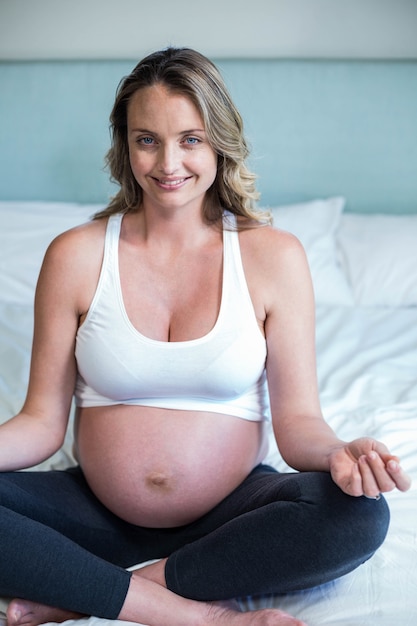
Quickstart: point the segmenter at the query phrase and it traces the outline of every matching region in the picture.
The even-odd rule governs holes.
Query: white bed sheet
[[[417,622],[417,308],[385,308],[317,307],[317,326],[318,368],[322,404],[325,416],[342,438],[348,439],[367,434],[385,441],[393,452],[401,457],[404,468],[410,473],[414,480],[411,490],[405,494],[394,492],[387,495],[391,510],[391,526],[385,543],[373,558],[354,572],[332,583],[299,593],[241,600],[243,610],[275,605],[306,621],[309,626],[414,626]],[[0,415],[5,419],[19,409],[24,397],[28,375],[32,325],[32,306],[0,303]],[[72,435],[69,431],[64,449],[43,466],[64,467],[72,462],[71,451]],[[287,468],[272,445],[267,460],[281,470]],[[103,626],[111,621],[95,618],[81,620],[82,626]],[[114,626],[121,622],[110,622]]]
[[[250,608],[275,604],[304,620],[311,626],[413,626],[417,623],[417,308],[394,309],[384,308],[318,308],[317,316],[318,369],[322,404],[325,417],[342,438],[348,439],[367,434],[384,441],[394,453],[401,457],[403,466],[413,479],[412,489],[405,494],[396,491],[386,495],[391,511],[391,524],[386,541],[373,558],[349,575],[319,588],[281,597],[259,599],[249,604]],[[284,467],[277,454],[272,452],[271,461],[280,469]]]

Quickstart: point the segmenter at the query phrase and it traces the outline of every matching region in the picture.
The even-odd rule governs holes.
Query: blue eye
[[[198,144],[200,140],[198,138],[194,137],[187,137],[186,140],[185,140],[188,145],[194,145]]]
[[[152,145],[154,140],[153,139],[152,137],[143,137],[139,139],[139,142],[145,145]]]

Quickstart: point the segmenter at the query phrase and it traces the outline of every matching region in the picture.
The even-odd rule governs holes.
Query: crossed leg
[[[157,582],[151,579],[158,577],[153,566],[148,566],[153,569],[146,572],[146,568],[136,571],[132,576],[128,592],[119,617],[122,620],[145,624],[152,626],[275,626],[306,626],[305,623],[277,609],[267,609],[246,613],[240,612],[238,608],[227,602],[211,603],[202,602],[186,599],[173,593]],[[62,622],[66,620],[82,618],[80,614],[24,600],[15,599],[10,603],[7,613],[7,620],[8,626],[37,626],[46,622]]]
[[[320,560],[319,576],[338,577],[367,559],[383,540],[387,527],[388,517],[384,500],[376,502],[350,498],[341,493],[327,476],[275,476],[263,470],[252,477],[250,483],[230,495],[236,516],[230,516],[230,502],[216,508],[205,523],[204,532],[196,532],[196,526],[190,529],[194,538],[166,550],[171,556],[165,571],[166,559],[136,571],[127,578],[127,573],[84,552],[72,543],[68,548],[74,554],[71,562],[90,566],[85,576],[90,590],[99,566],[101,571],[95,610],[90,593],[83,598],[81,585],[72,579],[72,569],[67,567],[68,559],[61,558],[64,537],[54,535],[57,545],[52,549],[48,536],[48,553],[54,558],[55,569],[51,582],[58,581],[57,598],[69,597],[67,589],[71,587],[71,600],[76,591],[80,594],[77,610],[98,615],[116,578],[119,582],[118,601],[113,601],[105,616],[155,626],[219,625],[236,626],[304,626],[302,622],[274,608],[244,613],[218,602],[210,602],[210,598],[227,598],[255,593],[253,572],[256,568],[263,578],[256,581],[258,592],[284,591],[285,584],[308,586],[322,582],[317,576],[316,558]],[[82,615],[43,604],[45,598],[38,602],[16,599],[11,602],[7,614],[8,626],[36,626],[47,621],[62,622]],[[36,547],[31,527],[25,535],[14,535],[14,517],[8,525],[3,512],[5,528],[10,535],[9,542],[4,532],[5,545],[9,550],[9,561],[14,569],[14,585],[21,585],[24,577],[29,585],[33,583],[33,576],[24,576],[26,558],[17,566],[15,546],[17,537],[24,537],[26,543],[21,550],[24,556]],[[1,496],[7,501],[21,491],[25,499],[18,516],[31,514],[40,501],[40,493],[27,502],[27,491],[20,489],[22,477],[12,477],[20,482]],[[238,580],[240,586],[246,575],[245,587],[237,589],[233,572],[235,561],[242,574]],[[44,551],[37,550],[37,563],[44,568],[45,577],[52,571],[44,563]],[[305,531],[297,533],[299,554],[294,553],[294,534],[296,526]],[[229,571],[222,571],[224,549],[233,557],[227,560]],[[74,511],[85,511],[87,501],[78,501]],[[53,502],[59,490],[51,483],[50,492]],[[115,550],[120,556],[120,543],[103,547]],[[321,541],[320,547],[308,534],[315,532]],[[262,568],[252,567],[250,559],[264,564]],[[2,585],[10,584],[10,576],[5,574]],[[327,549],[328,545],[338,546],[332,555]],[[104,525],[102,512],[95,522]],[[80,497],[79,482],[73,497]],[[301,565],[303,565],[305,578],[300,580]],[[125,538],[130,528],[118,534]],[[78,536],[86,536],[83,525]],[[42,497],[45,491],[44,476],[42,482]],[[168,589],[166,585],[166,574],[170,575]],[[312,545],[317,549],[314,555],[310,553]],[[44,504],[38,515],[44,515]],[[265,546],[265,530],[269,538]],[[66,498],[70,486],[66,483]],[[94,527],[93,539],[98,535]],[[125,549],[133,550],[133,543]],[[98,515],[95,504],[94,515]]]

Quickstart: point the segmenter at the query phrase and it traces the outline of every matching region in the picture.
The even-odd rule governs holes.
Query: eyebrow
[[[145,128],[133,128],[129,131],[132,133],[147,133],[155,136],[156,138],[160,135],[156,132]],[[196,128],[194,129],[190,129],[181,131],[178,135],[184,135],[196,133],[203,133],[207,132],[203,129]]]

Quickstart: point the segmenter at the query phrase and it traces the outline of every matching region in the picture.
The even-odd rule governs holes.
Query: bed
[[[373,558],[351,574],[322,587],[287,595],[239,599],[243,610],[275,605],[305,621],[310,626],[414,626],[417,622],[417,175],[417,114],[417,62],[298,62],[269,60],[222,60],[220,64],[245,120],[254,155],[252,165],[260,174],[261,203],[273,210],[275,225],[294,233],[304,245],[309,261],[316,295],[318,376],[324,416],[342,438],[350,439],[365,433],[382,440],[398,455],[414,482],[408,493],[391,492],[387,496],[391,510],[391,525],[386,541]],[[133,66],[133,62],[66,62],[0,63],[0,79],[3,90],[0,107],[2,125],[0,211],[0,419],[5,420],[18,411],[24,399],[28,375],[33,322],[33,294],[44,251],[54,235],[84,221],[105,204],[111,190],[101,162],[108,143],[107,119],[117,81]],[[39,468],[62,468],[73,464],[71,427],[62,449]],[[271,438],[267,461],[285,472],[286,467]],[[82,626],[114,626],[118,624],[92,617],[82,620]],[[0,608],[4,615],[8,599],[1,599]]]
[[[414,626],[417,618],[417,280],[416,266],[417,215],[348,214],[343,211],[345,200],[340,196],[273,208],[275,224],[296,234],[304,244],[309,260],[316,294],[318,370],[323,411],[327,420],[343,438],[349,439],[366,433],[382,440],[401,458],[404,466],[414,480],[412,489],[406,494],[394,492],[387,495],[392,514],[392,522],[386,542],[371,560],[349,575],[324,586],[295,594],[241,599],[243,610],[276,605],[306,621],[311,626],[395,626]],[[23,401],[27,382],[33,322],[33,294],[37,275],[45,248],[56,234],[88,219],[100,205],[32,202],[0,202],[0,220],[3,225],[0,237],[0,413],[3,421],[18,411]],[[72,432],[70,427],[64,448],[39,467],[63,468],[74,462],[71,452]],[[286,468],[271,438],[270,449],[267,460],[283,472]],[[83,621],[89,626],[105,621],[91,618]]]

